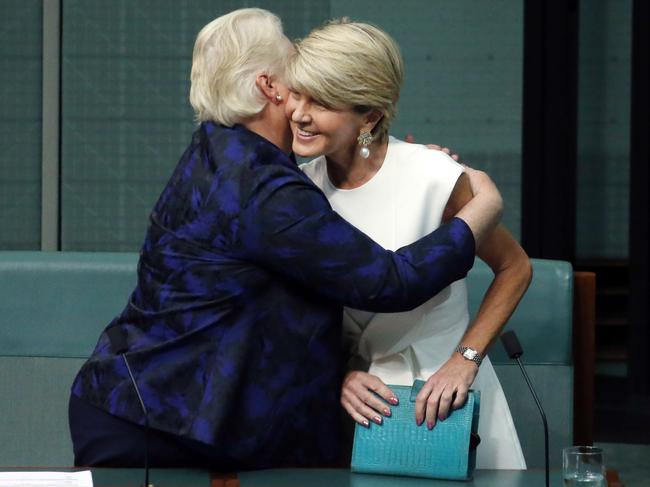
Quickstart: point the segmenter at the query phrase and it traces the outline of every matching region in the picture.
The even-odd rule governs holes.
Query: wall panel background
[[[482,1],[406,0],[309,1],[291,0],[244,1],[240,0],[139,0],[65,0],[62,13],[61,250],[136,250],[143,238],[149,212],[194,129],[188,96],[192,46],[198,30],[210,19],[239,7],[260,6],[280,14],[289,38],[301,37],[328,18],[344,16],[375,23],[387,30],[401,45],[406,64],[406,79],[392,133],[400,138],[412,133],[419,142],[443,143],[458,151],[466,162],[491,174],[501,188],[506,201],[505,223],[517,237],[520,229],[521,126],[523,2],[507,0]],[[579,258],[627,258],[628,239],[630,31],[632,0],[596,0],[580,3],[579,126],[577,253]],[[37,249],[40,245],[41,204],[42,2],[38,0],[3,0],[0,7],[0,249]]]
[[[632,0],[593,0],[580,2],[579,64],[578,99],[578,156],[577,177],[576,254],[578,258],[614,258],[623,259],[628,258],[630,119]]]
[[[197,0],[191,1],[66,0],[63,9],[62,192],[62,250],[130,251],[138,249],[144,237],[148,215],[194,129],[192,111],[188,101],[192,46],[197,33],[209,20],[242,6],[261,6],[277,13],[283,18],[287,33],[292,36],[304,35],[312,25],[317,25],[329,16],[328,2],[273,1],[257,2]]]
[[[253,2],[172,1],[131,1],[68,0],[63,4],[62,245],[64,250],[136,250],[142,240],[150,210],[193,130],[192,115],[187,99],[192,46],[196,33],[209,19]],[[396,14],[395,2],[287,1],[254,2],[280,15],[289,38],[301,37],[330,17],[348,16],[356,20],[372,21],[390,32],[402,47],[407,67],[407,77],[393,134],[402,137],[411,132],[421,142],[439,142],[453,147],[469,163],[489,171],[502,189],[507,203],[506,223],[518,235],[519,228],[520,128],[521,124],[522,6],[504,0],[487,6],[477,1],[452,2],[415,0],[402,2]]]
[[[42,9],[40,0],[3,0],[0,4],[0,239],[0,250],[35,250],[40,248],[41,202],[41,162],[42,44]]]

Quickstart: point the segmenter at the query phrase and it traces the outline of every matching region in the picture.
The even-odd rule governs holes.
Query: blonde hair
[[[287,70],[287,80],[292,89],[310,96],[325,106],[335,109],[351,108],[360,113],[366,113],[372,110],[378,110],[383,116],[372,131],[375,138],[381,141],[386,141],[389,126],[397,111],[397,103],[403,78],[403,62],[398,46],[390,36],[375,26],[363,23],[351,22],[345,19],[335,20],[314,30],[305,38],[296,44],[296,50],[290,60]]]
[[[261,72],[284,79],[287,58],[292,50],[291,42],[284,36],[280,19],[266,10],[255,8],[247,8],[237,10],[217,18],[203,27],[197,36],[194,47],[191,74],[190,102],[195,112],[195,117],[198,122],[210,120],[229,126],[259,113],[266,105],[267,101],[256,85],[256,78]]]

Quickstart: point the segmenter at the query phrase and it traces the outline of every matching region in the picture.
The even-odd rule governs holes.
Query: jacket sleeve
[[[241,256],[277,273],[320,296],[354,308],[380,312],[396,312],[411,309],[421,304],[453,282],[464,277],[474,263],[475,243],[471,231],[464,221],[456,218],[419,240],[394,252],[384,249],[346,221],[332,209],[323,193],[298,170],[281,166],[275,166],[267,169],[256,185],[240,215],[239,241]]]

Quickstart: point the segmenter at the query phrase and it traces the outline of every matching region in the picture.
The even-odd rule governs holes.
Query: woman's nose
[[[305,110],[305,108],[304,104],[300,103],[301,104],[297,104],[292,114],[292,120],[295,122],[308,122],[309,120],[309,116],[307,110]]]

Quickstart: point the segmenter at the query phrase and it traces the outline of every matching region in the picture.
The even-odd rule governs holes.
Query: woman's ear
[[[256,80],[256,84],[259,89],[264,96],[270,101],[274,101],[275,97],[277,91],[273,85],[271,77],[267,73],[257,74]]]
[[[383,117],[383,115],[380,111],[376,110],[372,110],[365,116],[365,123],[363,127],[363,132],[372,132],[376,126],[380,121]]]
[[[278,106],[283,100],[283,96],[280,91],[278,83],[276,83],[276,78],[265,73],[259,74],[256,78],[256,84],[262,93],[268,101]]]

